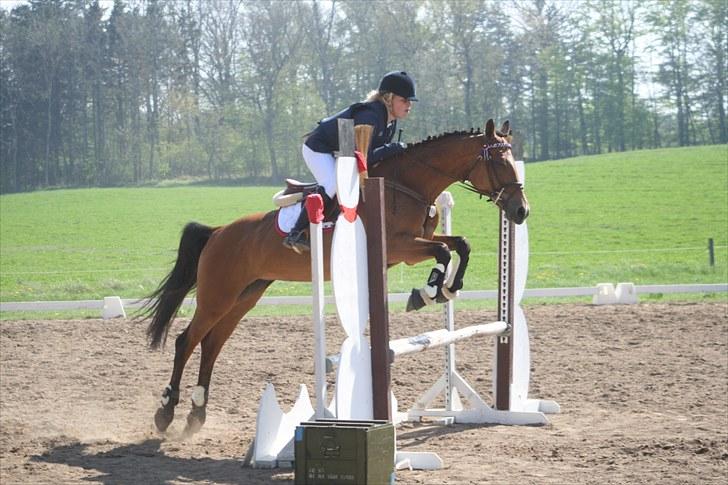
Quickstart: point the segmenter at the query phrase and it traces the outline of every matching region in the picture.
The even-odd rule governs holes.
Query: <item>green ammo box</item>
[[[386,421],[352,421],[324,419],[310,422],[304,422],[296,428],[295,439],[295,484],[300,485],[326,484],[379,485],[388,485],[394,482],[395,435],[393,425]]]

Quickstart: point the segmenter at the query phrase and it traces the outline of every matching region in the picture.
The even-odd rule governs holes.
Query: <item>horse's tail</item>
[[[177,313],[185,297],[196,284],[197,280],[197,269],[201,252],[215,229],[198,223],[190,222],[185,227],[182,233],[176,262],[172,270],[149,297],[149,301],[143,311],[145,318],[152,318],[147,328],[147,336],[151,348],[157,348],[165,342],[169,326]]]

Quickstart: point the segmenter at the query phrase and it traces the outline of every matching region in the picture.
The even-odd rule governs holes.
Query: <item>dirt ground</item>
[[[550,425],[539,427],[407,424],[398,428],[398,447],[403,450],[439,452],[446,468],[435,472],[398,471],[396,482],[410,484],[728,484],[728,303],[643,304],[627,306],[550,305],[526,307],[531,336],[532,360],[531,397],[553,399],[560,403],[563,413],[551,417]],[[153,430],[152,417],[171,370],[173,341],[161,352],[146,348],[143,324],[128,320],[0,321],[0,483],[203,484],[256,484],[293,481],[291,470],[254,470],[240,466],[253,437],[258,401],[267,381],[273,382],[282,401],[289,407],[301,382],[313,393],[312,339],[309,319],[302,317],[245,319],[223,350],[213,376],[207,423],[200,433],[189,439],[180,438],[198,368],[197,352],[187,366],[177,418],[165,436]],[[394,389],[403,409],[433,383],[442,371],[443,350],[434,350],[399,359],[392,370]],[[492,343],[487,337],[457,344],[459,369],[465,378],[490,401]],[[441,313],[392,315],[391,332],[393,338],[439,328]],[[457,312],[458,326],[495,320],[491,311]],[[332,315],[329,322],[329,349],[333,352],[341,343],[341,332]],[[180,318],[169,333],[174,336],[188,323]]]

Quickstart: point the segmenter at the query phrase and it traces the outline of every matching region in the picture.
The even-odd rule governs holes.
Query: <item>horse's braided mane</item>
[[[438,141],[446,138],[458,136],[471,135],[479,134],[481,133],[480,129],[471,128],[471,131],[458,131],[442,133],[442,134],[434,136],[429,136],[425,139],[419,141],[408,145],[408,148],[421,146],[426,145],[431,142]]]
[[[435,136],[428,136],[427,138],[414,143],[409,143],[405,152],[396,154],[391,157],[394,160],[403,160],[404,153],[408,153],[411,157],[415,153],[419,153],[421,149],[436,141],[440,141],[447,138],[459,136],[474,135],[479,135],[483,132],[479,129],[471,128],[471,131],[456,131],[443,133]],[[382,160],[373,163],[371,168],[377,167]],[[416,149],[413,154],[412,149]],[[387,157],[383,160],[389,159]]]

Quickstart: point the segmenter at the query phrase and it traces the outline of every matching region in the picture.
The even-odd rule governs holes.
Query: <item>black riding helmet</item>
[[[416,97],[414,80],[404,71],[393,71],[384,75],[380,82],[378,90],[381,92],[391,92],[406,99],[413,101],[419,101]]]

